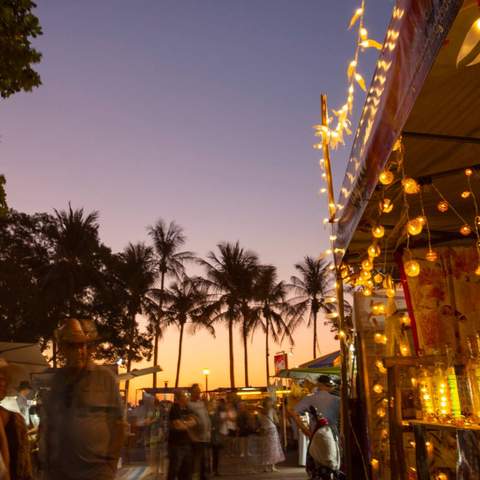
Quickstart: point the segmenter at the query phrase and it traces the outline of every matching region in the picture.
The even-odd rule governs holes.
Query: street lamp
[[[207,396],[208,394],[208,377],[210,373],[210,370],[208,369],[203,369],[202,372],[205,377],[205,392]]]

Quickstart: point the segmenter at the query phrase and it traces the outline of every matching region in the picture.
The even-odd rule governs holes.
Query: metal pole
[[[205,375],[205,392],[208,399],[208,375]]]
[[[347,337],[345,327],[343,284],[340,271],[340,266],[337,261],[335,251],[333,251],[335,271],[335,280],[337,303],[337,309],[339,317],[339,336],[341,351],[341,377],[342,381],[341,396],[341,431],[343,439],[344,459],[345,472],[348,480],[353,478],[351,464],[352,460],[351,453],[350,430],[349,402],[348,379],[347,370],[348,352]],[[329,206],[329,222],[333,233],[336,210],[335,205],[329,148],[329,139],[326,133],[322,137],[322,143],[328,192]],[[327,132],[328,124],[327,95],[322,93],[321,101],[322,124]]]

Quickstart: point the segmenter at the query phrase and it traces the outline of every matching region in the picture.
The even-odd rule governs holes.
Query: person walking
[[[16,400],[19,411],[23,417],[27,426],[30,426],[29,409],[31,403],[30,401],[30,397],[32,393],[33,389],[28,381],[21,381],[17,389],[17,396]]]
[[[30,451],[30,446],[28,440],[27,427],[21,413],[10,411],[5,408],[0,406],[0,422],[2,431],[1,435],[2,455],[8,474],[5,474],[5,478],[12,480],[33,480]],[[6,397],[10,387],[15,368],[11,365],[7,363],[5,359],[0,358],[0,402]]]
[[[174,398],[174,402],[169,413],[169,419],[168,450],[169,462],[167,480],[191,480],[193,471],[193,444],[190,432],[197,426],[197,420],[192,411],[188,406],[188,400],[184,391],[177,391]]]
[[[277,426],[279,422],[277,413],[271,398],[265,398],[262,403],[262,407],[259,418],[260,422],[261,441],[260,458],[260,463],[264,468],[265,472],[273,472],[278,471],[276,464],[285,461],[285,456],[281,444]]]
[[[93,344],[98,338],[93,322],[68,319],[56,330],[55,335],[66,365],[56,371],[51,382],[51,389],[45,400],[41,420],[40,429],[44,438],[41,443],[44,449],[41,453],[44,463],[45,472],[47,480],[114,480],[125,433],[125,423],[123,419],[123,408],[115,375],[110,369],[94,364],[91,358],[94,349]]]
[[[215,476],[219,476],[219,464],[221,451],[224,447],[228,435],[227,420],[227,412],[225,399],[221,398],[218,402],[212,416],[212,462],[213,472]]]
[[[199,384],[196,383],[192,385],[190,393],[191,397],[187,407],[194,413],[197,420],[197,426],[191,432],[193,441],[194,463],[194,470],[200,480],[207,480],[210,468],[210,453],[209,449],[211,440],[211,423],[206,402],[201,399],[201,390]]]

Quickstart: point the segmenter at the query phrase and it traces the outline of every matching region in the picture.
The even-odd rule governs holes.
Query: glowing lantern
[[[378,225],[372,228],[372,235],[376,238],[378,239],[383,237],[385,233],[385,230],[383,226],[379,225]]]
[[[370,279],[371,277],[371,273],[369,271],[363,270],[360,273],[362,280],[366,281]]]
[[[434,262],[437,261],[438,257],[438,253],[430,248],[426,254],[425,259],[430,262]]]
[[[383,418],[385,417],[386,413],[385,409],[383,407],[379,407],[381,408],[378,408],[376,412],[378,417]]]
[[[394,206],[393,202],[389,199],[388,198],[384,198],[380,203],[380,208],[381,212],[385,213],[389,213],[393,210]]]
[[[407,177],[402,180],[402,183],[404,190],[406,194],[416,194],[420,191],[420,187],[418,183],[412,178]]]
[[[471,176],[473,173],[472,169],[468,168],[464,170],[464,172],[466,176]]]
[[[379,371],[379,372],[383,374],[387,373],[387,370],[384,365],[382,361],[381,360],[377,360],[375,363],[375,365]]]
[[[460,232],[463,236],[467,236],[471,234],[471,229],[469,225],[467,223],[460,228]]]
[[[405,262],[404,266],[407,276],[411,277],[415,277],[419,275],[420,271],[420,266],[418,262],[414,260],[410,260],[406,262]]]
[[[389,185],[393,182],[394,178],[394,174],[390,171],[386,170],[382,172],[381,172],[379,176],[379,180],[382,185]]]
[[[396,294],[396,293],[395,289],[391,288],[392,289],[387,289],[385,293],[388,298],[395,298]]]
[[[381,250],[379,246],[375,243],[374,243],[370,245],[367,250],[368,255],[373,258],[377,257],[381,254]]]
[[[470,197],[471,193],[470,191],[464,191],[461,193],[461,197],[464,199],[466,199]]]
[[[407,224],[407,230],[409,234],[413,236],[421,233],[423,229],[423,224],[425,223],[421,221],[419,216],[417,218],[410,220]]]
[[[372,290],[370,288],[366,287],[365,287],[362,292],[364,296],[371,296],[372,294]]]
[[[448,211],[449,207],[448,202],[444,200],[443,200],[439,202],[438,201],[437,208],[441,213],[444,213]]]
[[[378,384],[375,384],[373,387],[373,391],[378,394],[379,394],[383,393],[383,389],[382,385]]]
[[[366,271],[371,271],[373,268],[373,264],[371,260],[369,259],[365,259],[364,261],[363,259],[361,266],[362,264],[362,269]]]

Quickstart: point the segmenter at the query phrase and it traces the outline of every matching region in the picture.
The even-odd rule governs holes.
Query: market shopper
[[[40,429],[44,437],[41,443],[44,450],[41,452],[47,480],[114,480],[120,453],[123,443],[125,428],[122,405],[115,376],[108,368],[94,364],[91,359],[93,344],[98,338],[91,322],[85,322],[75,319],[68,319],[54,332],[66,365],[57,371],[52,379],[50,392],[45,400]]]
[[[219,470],[220,454],[226,443],[228,433],[227,424],[227,412],[225,399],[218,399],[218,403],[216,404],[211,417],[212,423],[212,467],[214,475],[219,475]]]
[[[191,480],[193,472],[193,444],[191,432],[198,424],[197,419],[188,406],[188,400],[184,391],[177,391],[175,394],[174,402],[169,413],[169,421],[168,450],[169,462],[167,480]]]
[[[300,429],[309,437],[316,426],[316,420],[310,413],[312,407],[326,418],[331,428],[338,430],[339,425],[340,403],[340,398],[330,392],[336,387],[334,383],[328,375],[320,375],[317,380],[316,388],[312,394],[306,396],[295,405],[294,410],[290,413],[293,417],[295,422]],[[309,429],[305,426],[299,415],[304,415],[302,414],[309,413],[310,422]]]
[[[272,472],[277,471],[276,464],[285,461],[285,456],[283,452],[278,431],[278,427],[279,421],[278,416],[271,398],[265,398],[262,404],[259,417],[261,438],[260,463],[266,472]]]
[[[33,480],[31,463],[30,448],[25,421],[20,413],[8,410],[0,406],[0,420],[2,431],[2,456],[9,472],[8,475],[9,480]],[[12,381],[13,367],[6,362],[3,358],[0,358],[0,401],[2,401],[6,396]]]
[[[30,397],[33,390],[29,382],[27,381],[21,381],[17,389],[17,398],[16,398],[18,409],[24,419],[27,426],[29,426],[30,422],[29,413],[30,401]]]
[[[199,384],[196,383],[192,385],[190,393],[190,401],[188,404],[189,409],[193,412],[197,420],[197,426],[191,432],[193,441],[194,463],[194,470],[200,480],[207,480],[210,467],[210,453],[211,431],[211,421],[206,403],[201,397],[201,390]]]

